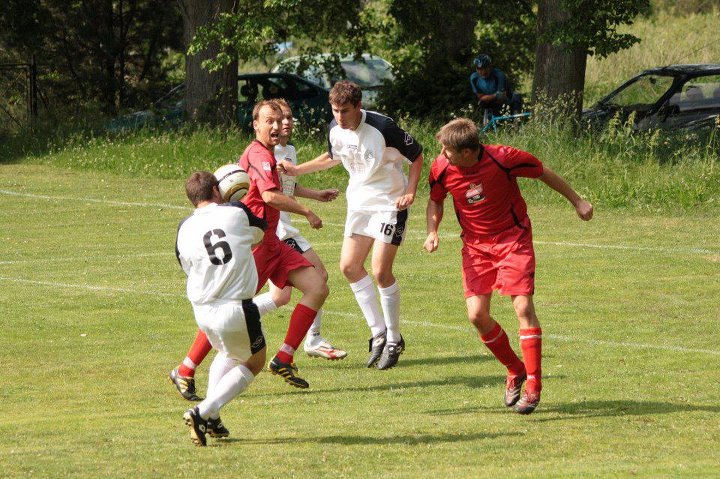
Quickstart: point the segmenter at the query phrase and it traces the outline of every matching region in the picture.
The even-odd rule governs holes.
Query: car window
[[[606,99],[604,103],[624,107],[629,107],[642,108],[643,106],[648,108],[655,104],[668,90],[671,86],[674,80],[672,76],[649,75],[645,75],[640,77],[635,81]]]
[[[720,75],[711,75],[694,78],[689,80],[682,86],[681,94],[676,100],[679,107],[680,111],[684,111],[709,108],[710,109],[720,108]]]

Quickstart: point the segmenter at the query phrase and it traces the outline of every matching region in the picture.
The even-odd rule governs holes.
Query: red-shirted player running
[[[436,136],[442,147],[441,153],[433,162],[429,178],[431,190],[426,213],[428,234],[423,247],[429,252],[435,251],[439,245],[438,228],[443,216],[443,203],[448,192],[452,196],[455,211],[462,230],[462,260],[463,282],[469,319],[479,332],[482,341],[508,370],[504,404],[522,414],[531,414],[539,404],[541,389],[541,328],[533,305],[535,261],[531,224],[527,214],[527,207],[518,187],[516,177],[537,178],[569,200],[582,220],[591,220],[593,212],[592,204],[580,197],[566,181],[543,164],[531,154],[508,146],[480,144],[477,127],[470,119],[455,119],[443,126]],[[519,322],[520,343],[524,362],[520,360],[511,347],[505,331],[490,315],[490,303],[493,289],[510,296]],[[521,398],[522,385],[526,382],[525,391]]]

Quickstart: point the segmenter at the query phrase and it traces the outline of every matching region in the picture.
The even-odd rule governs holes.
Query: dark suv
[[[696,64],[692,65],[673,65],[645,70],[602,99],[594,106],[582,112],[582,117],[592,125],[603,126],[613,117],[617,117],[623,122],[627,121],[634,113],[634,128],[640,131],[659,128],[666,129],[686,128],[691,129],[713,127],[719,121],[720,111],[720,64]]]

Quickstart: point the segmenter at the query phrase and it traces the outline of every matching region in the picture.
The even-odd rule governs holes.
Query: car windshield
[[[387,63],[380,59],[368,58],[365,62],[357,61],[342,61],[341,64],[347,75],[347,79],[356,83],[362,87],[369,87],[382,85],[385,80],[392,80],[392,73]]]
[[[674,77],[670,76],[652,75],[643,75],[621,89],[615,92],[602,101],[603,105],[645,110],[656,104],[661,97],[665,94],[672,85],[674,81]]]
[[[314,56],[305,61],[298,57],[289,58],[276,66],[272,71],[283,71],[297,74],[328,89],[337,81],[341,79],[347,79],[356,83],[363,88],[377,87],[382,85],[385,80],[392,80],[393,76],[390,64],[381,58],[364,54],[361,60],[357,60],[347,57],[340,60],[339,66],[344,71],[338,71],[337,66],[333,67],[333,58],[327,55]]]

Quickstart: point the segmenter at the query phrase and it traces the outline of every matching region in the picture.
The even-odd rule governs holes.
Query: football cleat
[[[298,372],[297,366],[293,363],[282,363],[275,355],[268,365],[268,370],[274,375],[279,375],[289,384],[295,387],[304,389],[309,387],[309,383],[295,374]]]
[[[207,444],[206,436],[207,426],[207,421],[201,417],[198,408],[194,407],[186,411],[183,416],[185,423],[190,429],[190,437],[194,444],[198,446],[206,446]]]
[[[224,425],[219,417],[216,419],[209,418],[207,421],[207,434],[215,438],[221,438],[228,437],[230,433],[228,429]]]
[[[168,378],[169,382],[175,386],[182,397],[189,401],[200,401],[203,399],[196,394],[195,382],[194,378],[179,375],[177,367],[169,373]]]
[[[369,339],[369,349],[370,355],[367,361],[366,367],[370,368],[375,366],[383,352],[386,342],[386,331],[380,333]]]
[[[517,403],[520,398],[522,386],[526,379],[527,379],[527,375],[525,373],[518,375],[508,375],[506,381],[506,388],[504,396],[504,402],[506,407],[511,407]]]
[[[515,411],[520,414],[527,415],[532,413],[537,407],[540,401],[540,392],[528,392],[526,388],[525,392],[519,401],[515,405]]]
[[[378,361],[376,367],[381,370],[389,369],[396,365],[400,356],[405,348],[405,342],[401,335],[400,341],[396,343],[392,342],[387,342],[381,356]]]
[[[344,358],[348,355],[346,351],[334,347],[326,340],[319,336],[314,336],[306,341],[304,345],[304,350],[310,357],[319,357],[331,360],[339,360]]]

